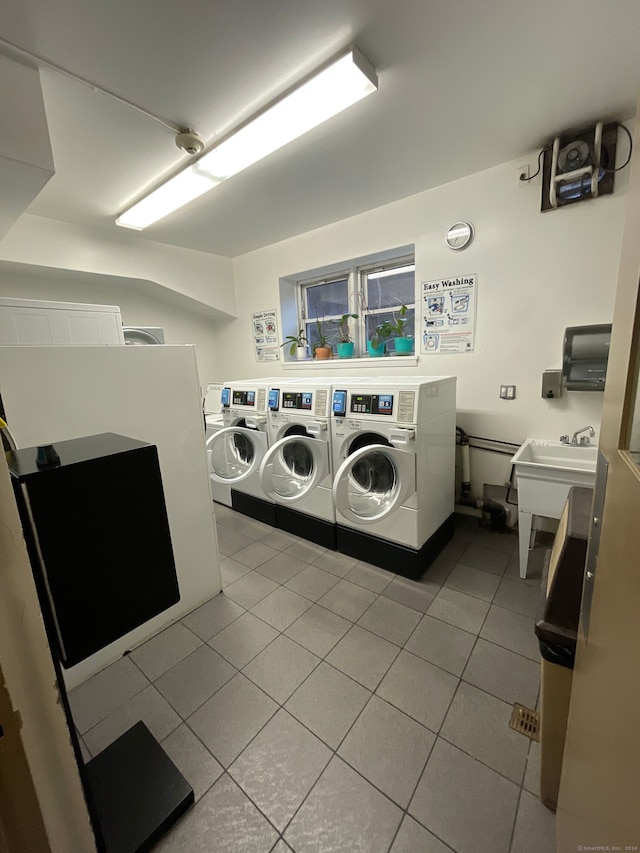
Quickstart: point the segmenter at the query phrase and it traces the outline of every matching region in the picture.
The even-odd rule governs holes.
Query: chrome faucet
[[[590,438],[595,437],[595,432],[592,426],[585,426],[574,433],[571,439],[571,445],[578,446],[588,446],[590,443]],[[581,433],[589,431],[589,436],[582,436],[578,442],[578,437]],[[567,439],[567,441],[563,443],[569,443]],[[568,439],[568,435],[567,437],[562,437]]]

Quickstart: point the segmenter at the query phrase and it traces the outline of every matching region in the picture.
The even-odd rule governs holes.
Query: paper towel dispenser
[[[565,331],[563,350],[563,385],[568,390],[597,391],[604,391],[611,335],[611,324],[597,324],[593,325],[569,327]]]

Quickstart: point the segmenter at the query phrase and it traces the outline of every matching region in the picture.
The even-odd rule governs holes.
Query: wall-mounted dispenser
[[[558,369],[552,369],[550,370],[544,370],[542,377],[542,399],[556,399],[562,397],[562,371]]]
[[[563,383],[566,390],[597,391],[604,391],[611,334],[611,324],[599,324],[595,325],[570,327],[565,330],[563,349]]]

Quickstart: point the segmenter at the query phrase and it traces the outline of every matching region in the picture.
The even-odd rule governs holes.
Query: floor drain
[[[535,741],[539,741],[540,717],[539,712],[528,708],[518,703],[514,703],[510,724],[511,728]]]

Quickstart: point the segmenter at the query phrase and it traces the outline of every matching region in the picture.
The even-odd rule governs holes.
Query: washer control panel
[[[357,414],[366,414],[391,416],[393,413],[394,394],[352,394],[350,401],[350,412]]]

